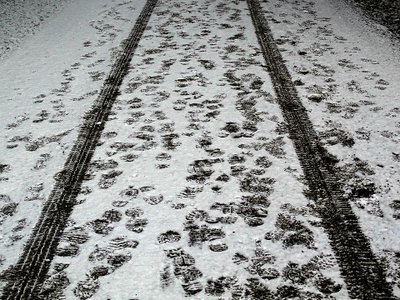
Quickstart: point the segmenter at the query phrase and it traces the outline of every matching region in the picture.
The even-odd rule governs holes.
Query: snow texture
[[[70,0],[8,0],[0,0],[0,59],[4,59],[9,53],[18,48],[21,42],[25,40],[27,36],[32,35],[39,30],[44,22],[62,9]]]
[[[158,2],[138,47],[93,159],[41,293],[44,299],[259,299],[261,295],[270,299],[349,299],[346,286],[314,205],[306,196],[307,186],[275,96],[245,1],[204,0],[200,1],[170,0]],[[24,1],[14,1],[18,6],[11,10],[9,2],[0,1],[2,20],[13,20],[1,34],[0,56],[7,54],[0,62],[1,109],[0,120],[0,271],[5,271],[16,263],[75,140],[85,112],[90,109],[117,54],[122,40],[126,38],[145,2],[137,0],[78,0],[74,1],[32,2],[32,12]],[[399,45],[380,33],[384,28],[374,26],[341,1],[318,1],[271,0],[261,2],[273,33],[312,121],[326,148],[338,158],[345,191],[376,254],[388,269],[388,281],[393,283],[395,295],[400,297],[400,243],[396,236],[400,229],[400,152]],[[33,36],[26,37],[39,22],[40,27]],[[22,24],[22,12],[31,12]],[[60,12],[43,22],[54,11]]]

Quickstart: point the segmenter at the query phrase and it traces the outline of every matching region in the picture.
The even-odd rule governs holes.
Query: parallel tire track
[[[127,39],[123,41],[121,51],[104,83],[101,91],[91,110],[86,114],[85,119],[73,148],[62,170],[58,175],[54,188],[44,206],[42,213],[24,250],[18,262],[12,269],[8,270],[6,278],[8,282],[3,291],[2,299],[39,299],[40,287],[44,280],[56,251],[62,233],[74,206],[84,177],[106,122],[123,80],[129,69],[129,64],[131,60],[158,0],[148,0],[144,7]]]
[[[358,220],[351,208],[349,201],[344,198],[338,184],[340,176],[336,170],[327,152],[322,146],[304,107],[300,100],[288,70],[275,42],[267,21],[263,14],[258,0],[247,0],[248,5],[262,51],[272,80],[279,104],[288,127],[291,138],[307,181],[312,196],[322,220],[323,225],[330,239],[330,243],[338,261],[342,275],[347,285],[350,297],[354,299],[394,299],[391,286],[386,282],[384,269],[380,264],[371,249],[370,243],[360,227]]]

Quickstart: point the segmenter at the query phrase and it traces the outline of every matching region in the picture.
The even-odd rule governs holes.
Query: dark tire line
[[[322,147],[316,132],[298,95],[292,79],[276,44],[266,18],[263,14],[258,0],[247,0],[248,5],[255,29],[274,87],[278,102],[288,127],[290,137],[293,143],[308,184],[311,197],[315,203],[324,228],[330,240],[330,244],[335,254],[343,277],[346,283],[350,297],[354,299],[394,299],[392,288],[386,280],[384,268],[380,264],[371,249],[370,241],[363,233],[356,216],[352,210],[349,200],[345,199],[338,183],[340,175],[332,159],[326,150]]]
[[[4,278],[7,282],[1,299],[40,299],[40,288],[45,279],[53,259],[63,231],[75,205],[77,196],[80,190],[84,176],[88,168],[95,149],[98,143],[114,102],[119,94],[119,90],[123,80],[129,69],[129,65],[158,0],[147,0],[144,7],[127,39],[122,42],[122,48],[91,110],[86,114],[77,139],[62,171],[58,173],[55,185],[48,199],[45,204],[40,217],[31,235],[17,264],[5,272]]]

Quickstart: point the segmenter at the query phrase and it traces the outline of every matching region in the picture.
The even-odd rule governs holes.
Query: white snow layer
[[[255,34],[245,1],[172,1],[159,1],[133,59],[131,66],[93,159],[92,164],[43,289],[50,299],[217,299],[251,299],[255,286],[277,298],[291,290],[311,299],[350,299],[328,240],[310,201],[303,193],[306,188],[301,168],[284,124]],[[400,76],[398,45],[390,44],[390,39],[338,1],[270,1],[262,3],[293,78],[305,83],[297,88],[316,128],[329,151],[338,156],[345,180],[349,179],[346,188],[365,233],[370,238],[374,250],[389,268],[388,280],[392,280],[398,296],[398,263],[395,258],[400,246],[395,234],[399,231],[400,206],[399,183],[399,87],[395,84]],[[38,32],[24,41],[21,47],[0,62],[1,109],[0,114],[0,204],[2,208],[0,236],[0,270],[5,270],[16,263],[54,183],[53,176],[61,170],[76,138],[83,116],[96,98],[122,39],[127,37],[145,1],[76,0],[68,3],[61,12],[42,25]]]

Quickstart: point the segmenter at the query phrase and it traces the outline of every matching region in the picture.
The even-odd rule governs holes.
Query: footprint
[[[131,208],[126,210],[125,213],[128,216],[132,218],[137,218],[143,215],[144,213],[144,212],[141,208],[137,208],[138,207],[134,208]]]
[[[174,150],[182,144],[178,139],[179,139],[179,135],[177,134],[172,133],[170,134],[162,135],[162,141],[163,147],[164,147],[168,150]]]
[[[168,230],[167,232],[160,234],[157,238],[157,239],[160,244],[171,243],[179,241],[181,239],[181,235],[177,232],[176,231]]]
[[[109,221],[110,222],[117,222],[121,221],[122,217],[122,213],[117,210],[113,209],[109,210],[108,209],[105,213],[104,211],[103,217],[104,219]]]
[[[209,279],[207,280],[207,284],[205,288],[205,293],[212,296],[221,296],[226,292],[230,290],[234,284],[238,281],[236,277],[227,277],[223,276],[216,279]]]
[[[74,295],[80,299],[88,299],[92,297],[98,290],[100,288],[100,284],[98,280],[91,277],[88,277],[87,279],[78,283],[74,290]]]
[[[172,262],[174,270],[173,272],[175,276],[181,283],[183,289],[187,295],[194,295],[198,293],[203,290],[203,286],[197,280],[203,276],[202,272],[197,268],[195,266],[195,261],[194,257],[187,253],[181,248],[176,248],[178,249],[165,250],[166,256],[173,261]]]
[[[269,168],[272,164],[272,162],[265,156],[260,156],[262,157],[258,157],[255,162],[256,166],[258,166],[264,168]]]
[[[172,269],[171,271],[172,266],[170,264],[166,264],[160,273],[160,277],[161,287],[164,288],[165,288],[171,285],[172,284],[174,279],[173,278]]]
[[[184,225],[184,230],[188,231],[189,243],[188,241],[189,246],[193,246],[197,245],[202,246],[203,242],[218,240],[216,239],[221,239],[225,237],[225,232],[220,228],[211,227],[207,224],[199,225],[195,223],[199,222],[209,220],[209,216],[207,212],[200,210],[195,210],[191,212],[185,217],[187,221]]]
[[[189,199],[193,199],[197,196],[196,195],[202,192],[204,188],[203,187],[191,186],[187,186],[189,187],[185,187],[183,191],[179,193],[178,197],[180,198]]]
[[[65,232],[62,237],[62,240],[68,242],[78,244],[82,244],[86,242],[89,238],[89,234],[88,233],[84,227],[75,227]]]
[[[215,68],[215,63],[213,61],[209,60],[199,60],[199,61],[204,68],[208,70],[211,70]]]
[[[245,157],[242,155],[235,154],[231,156],[228,161],[229,161],[230,164],[234,164],[243,163],[246,161]]]
[[[79,253],[80,248],[79,247],[76,243],[69,243],[61,242],[57,248],[56,254],[57,256],[66,257],[70,257],[77,256]]]
[[[123,190],[119,193],[120,196],[129,200],[133,200],[133,199],[137,198],[138,194],[139,194],[139,190],[132,186],[129,186],[129,187]]]
[[[42,299],[63,299],[64,290],[71,284],[64,269],[69,265],[57,263],[59,264],[55,264],[53,273],[46,279],[41,287],[39,296],[45,295]]]
[[[39,159],[36,162],[34,167],[32,168],[35,170],[39,170],[43,169],[47,167],[47,162],[51,159],[51,155],[48,153],[44,153],[46,154],[41,154]]]
[[[141,233],[147,225],[148,224],[148,220],[146,219],[138,219],[134,218],[129,220],[128,221],[125,226],[128,230],[138,233]]]
[[[189,170],[188,170],[192,175],[186,177],[187,182],[188,181],[193,181],[200,184],[204,184],[211,176],[214,172],[212,168],[213,164],[217,163],[221,163],[223,161],[220,159],[204,159],[202,160],[196,160],[192,163],[189,166]]]
[[[18,205],[19,204],[14,202],[10,202],[1,206],[0,211],[0,217],[4,218],[13,216],[17,210]],[[3,196],[3,199],[5,195],[1,195],[0,196],[1,197]]]
[[[160,203],[164,200],[164,196],[160,194],[161,195],[154,195],[146,197],[143,197],[143,200],[147,203],[151,205],[156,205]]]
[[[121,156],[121,159],[126,162],[132,162],[139,158],[139,155],[132,154],[129,154]]]
[[[108,159],[110,160],[96,160],[92,161],[89,168],[94,171],[103,170],[114,169],[118,166],[118,162],[112,159]]]
[[[137,241],[133,240],[126,239],[126,237],[118,237],[113,239],[112,239],[110,243],[110,248],[114,249],[115,250],[125,249],[129,248],[133,249],[137,247],[139,243]]]
[[[101,189],[107,189],[116,183],[116,181],[117,177],[121,175],[123,172],[124,171],[117,170],[113,170],[105,174],[102,174],[100,179],[98,185]]]
[[[96,265],[89,270],[89,277],[96,279],[101,276],[105,276],[113,272],[132,259],[132,249],[135,249],[139,244],[136,240],[128,239],[124,236],[120,236],[111,240],[107,246],[101,247],[96,246],[96,249],[90,253],[88,259],[91,263]]]
[[[314,249],[314,236],[312,231],[304,225],[301,221],[290,215],[279,214],[275,225],[277,229],[276,233],[270,233],[270,232],[265,235],[265,239],[270,240],[281,240],[285,248],[292,247],[298,245],[302,245],[310,249]]]
[[[114,227],[109,225],[112,223],[108,220],[103,218],[101,219],[97,219],[92,221],[88,223],[89,226],[95,233],[103,235],[108,235],[114,228]]]
[[[212,252],[222,252],[227,250],[228,249],[228,245],[224,243],[216,243],[214,244],[210,244],[209,247]]]
[[[42,192],[44,189],[44,184],[42,183],[38,183],[38,184],[30,186],[27,191],[27,195],[25,196],[24,201],[33,201],[38,200],[42,201],[45,199],[43,194]]]
[[[400,200],[394,200],[390,205],[390,207],[394,210],[393,217],[393,218],[398,219],[400,219]]]

